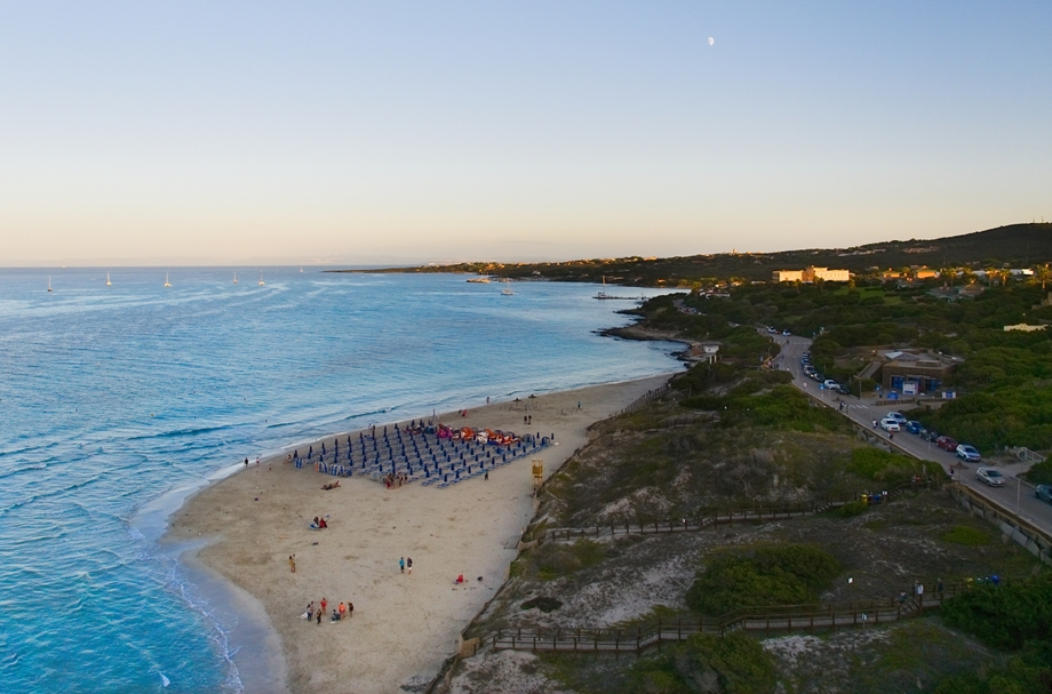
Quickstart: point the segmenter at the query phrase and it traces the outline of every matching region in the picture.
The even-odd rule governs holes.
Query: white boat
[[[263,273],[261,269],[260,275],[260,279],[258,283],[259,286],[264,286],[265,284],[263,277]]]
[[[234,271],[233,276],[233,284],[237,285],[238,283],[237,274],[236,276],[236,271]]]
[[[108,272],[107,271],[106,286],[112,286],[112,284],[110,278],[110,273]]]
[[[47,290],[48,292],[52,292],[51,280],[51,276],[49,274],[48,279],[48,285]]]
[[[509,296],[513,295],[514,293],[510,288],[510,281],[508,278],[504,278],[501,282],[505,285],[501,292],[502,295]]]
[[[164,286],[165,287],[167,288],[172,286],[169,281],[169,273],[166,272],[166,278]]]

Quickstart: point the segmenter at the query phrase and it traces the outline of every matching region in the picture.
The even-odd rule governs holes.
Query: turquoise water
[[[594,301],[595,286],[535,282],[513,283],[514,296],[502,296],[498,285],[467,284],[463,275],[330,275],[292,268],[267,268],[263,287],[254,271],[240,270],[238,286],[227,269],[171,270],[167,289],[163,269],[123,269],[110,272],[113,286],[105,287],[106,272],[94,269],[0,270],[0,692],[238,692],[249,673],[239,672],[239,630],[239,615],[157,544],[163,517],[184,491],[238,461],[337,431],[527,394],[676,371],[669,344],[629,342],[599,337],[594,330],[629,322],[614,312],[631,304]]]

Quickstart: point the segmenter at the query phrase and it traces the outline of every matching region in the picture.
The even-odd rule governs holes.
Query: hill
[[[774,270],[815,266],[847,269],[859,274],[871,270],[923,265],[934,268],[968,266],[976,269],[1007,266],[1019,267],[1052,262],[1052,222],[1010,225],[961,235],[929,240],[895,240],[847,248],[790,250],[770,253],[728,253],[662,258],[631,257],[610,259],[586,259],[547,263],[517,263],[475,262],[413,268],[393,268],[379,272],[445,272],[492,273],[519,279],[540,277],[560,281],[598,282],[604,275],[609,282],[625,285],[650,286],[674,286],[712,279],[768,280]]]

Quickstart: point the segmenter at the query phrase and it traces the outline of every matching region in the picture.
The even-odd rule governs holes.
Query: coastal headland
[[[530,397],[439,415],[442,423],[554,436],[555,445],[492,471],[488,478],[477,477],[443,488],[415,483],[393,488],[361,475],[340,479],[341,487],[323,491],[322,486],[338,479],[286,463],[288,451],[250,464],[248,468],[198,492],[171,518],[167,541],[208,540],[192,560],[240,587],[260,602],[279,638],[286,662],[287,680],[279,689],[300,694],[327,692],[374,694],[422,690],[456,648],[460,632],[499,589],[514,558],[519,537],[533,515],[531,461],[541,460],[547,477],[588,440],[588,426],[611,416],[669,379],[666,375]],[[316,605],[325,597],[329,613],[342,602],[354,602],[353,616],[343,621],[307,621],[303,616],[310,601]],[[319,531],[308,527],[314,517],[327,517],[329,528]],[[412,572],[402,572],[399,559],[412,557]]]

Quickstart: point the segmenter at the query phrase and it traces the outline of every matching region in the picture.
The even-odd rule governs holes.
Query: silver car
[[[985,482],[987,485],[1000,487],[1005,485],[1005,478],[998,470],[985,467],[981,467],[976,470],[976,479]]]

